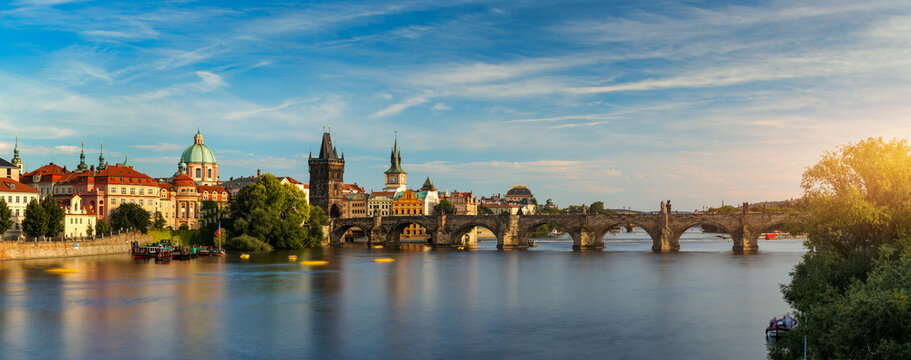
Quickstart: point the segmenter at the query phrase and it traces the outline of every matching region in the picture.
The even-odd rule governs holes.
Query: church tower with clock
[[[397,144],[397,134],[395,141],[391,154],[391,166],[385,173],[385,185],[382,191],[389,192],[402,192],[406,190],[407,174],[401,167],[401,153]]]

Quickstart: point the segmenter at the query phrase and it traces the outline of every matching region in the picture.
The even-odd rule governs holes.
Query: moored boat
[[[780,339],[792,330],[798,326],[797,320],[788,314],[787,314],[779,318],[773,318],[770,322],[766,329],[766,341],[773,342]]]

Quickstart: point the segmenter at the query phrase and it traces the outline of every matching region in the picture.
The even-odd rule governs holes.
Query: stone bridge
[[[742,213],[712,214],[674,214],[666,210],[651,214],[594,215],[580,214],[538,215],[441,215],[371,217],[334,219],[330,225],[330,245],[344,242],[348,231],[357,228],[364,232],[369,244],[398,245],[403,230],[413,223],[423,227],[431,238],[427,241],[436,246],[457,246],[472,245],[464,242],[464,235],[478,227],[488,228],[495,235],[500,249],[523,248],[529,245],[529,238],[538,226],[548,224],[562,227],[573,238],[573,249],[598,249],[604,247],[603,236],[614,227],[639,227],[645,230],[653,241],[652,250],[656,252],[676,251],[680,248],[679,239],[684,232],[691,227],[705,224],[717,226],[731,236],[734,252],[750,252],[758,250],[758,237],[763,233],[783,224],[786,214],[751,213],[746,211],[746,204]]]

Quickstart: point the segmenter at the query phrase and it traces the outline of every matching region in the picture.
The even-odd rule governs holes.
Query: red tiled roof
[[[302,183],[291,177],[278,177],[277,179],[280,181],[284,180],[282,179],[287,179],[288,181],[289,182],[293,184],[302,184]]]
[[[372,191],[371,196],[390,196],[390,197],[395,195],[395,192],[373,192]]]
[[[42,176],[41,182],[56,182],[62,177],[70,173],[70,172],[65,170],[61,167],[55,164],[49,164],[38,168],[30,172],[21,175],[21,179],[26,183],[32,183],[32,177],[38,175]]]
[[[59,181],[62,183],[87,183],[89,182],[111,184],[144,185],[149,186],[157,186],[157,182],[147,175],[132,169],[132,168],[113,165],[108,165],[103,169],[93,171],[75,172],[70,173]]]
[[[192,177],[186,174],[180,174],[176,176],[172,179],[172,181],[173,185],[178,186],[195,186],[195,182]]]
[[[18,181],[8,178],[0,178],[0,192],[26,193],[40,193],[39,191],[24,184]]]
[[[343,191],[346,190],[357,191],[361,192],[365,192],[365,190],[357,185],[358,184],[343,184]]]
[[[220,193],[225,192],[224,188],[220,186],[214,186],[198,185],[196,190],[200,192],[203,191],[215,192]]]

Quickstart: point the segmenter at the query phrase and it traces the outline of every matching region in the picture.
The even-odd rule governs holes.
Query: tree
[[[433,214],[437,215],[442,213],[443,214],[455,214],[456,210],[452,203],[446,199],[442,199],[438,204],[434,205],[433,210]]]
[[[11,228],[12,228],[14,223],[12,219],[12,212],[5,200],[0,196],[0,238],[2,238],[3,234]]]
[[[94,230],[91,224],[88,224],[86,228],[86,236],[91,236],[94,234]]]
[[[22,230],[27,235],[35,238],[43,236],[47,233],[47,216],[45,213],[44,209],[37,200],[33,199],[26,207],[23,220],[22,221]]]
[[[869,138],[824,154],[819,162],[804,173],[801,185],[805,193],[790,221],[790,227],[807,234],[806,246],[811,249],[792,272],[790,283],[782,287],[783,296],[796,311],[801,325],[770,347],[770,356],[777,359],[794,358],[802,355],[805,336],[809,357],[818,359],[891,358],[911,358],[911,324],[907,321],[911,316],[908,305],[911,300],[911,261],[911,147],[906,140],[884,141],[880,138]]]
[[[105,232],[106,233],[109,232],[109,228],[106,221],[103,219],[97,219],[95,227],[95,231],[96,235],[103,236]]]
[[[53,196],[47,195],[40,203],[45,213],[47,225],[46,231],[44,235],[51,238],[55,237],[64,231],[64,223],[65,213],[62,207],[57,202]]]
[[[146,234],[151,224],[150,214],[139,205],[134,203],[127,203],[119,206],[111,215],[111,222],[114,230],[133,229],[137,229]]]
[[[154,228],[158,230],[162,229],[167,225],[166,221],[163,217],[162,213],[160,211],[156,211],[155,213]]]
[[[478,205],[478,214],[481,215],[492,215],[493,213],[493,211],[487,207],[486,207],[482,205]]]
[[[318,206],[311,207],[310,216],[308,223],[308,241],[305,245],[309,247],[319,246],[325,235],[322,228],[329,223],[328,215]]]
[[[252,236],[268,244],[274,248],[300,248],[318,243],[319,239],[311,239],[308,230],[303,225],[308,222],[312,210],[306,199],[306,194],[295,186],[281,183],[271,173],[260,177],[256,181],[242,188],[232,200],[230,206],[230,228],[233,234]]]

